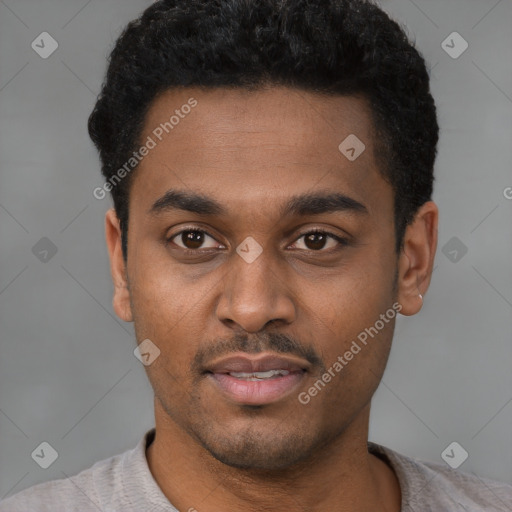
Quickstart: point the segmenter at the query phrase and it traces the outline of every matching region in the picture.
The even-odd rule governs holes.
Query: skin
[[[305,406],[296,399],[299,392],[307,391],[363,331],[398,301],[403,315],[417,314],[430,281],[437,242],[438,209],[433,202],[424,203],[406,230],[403,251],[396,255],[393,215],[394,192],[380,173],[374,154],[374,140],[370,111],[364,97],[328,97],[281,87],[273,87],[253,92],[223,89],[206,91],[193,88],[169,91],[156,98],[147,114],[142,140],[192,96],[199,104],[144,158],[134,174],[130,195],[127,262],[122,258],[120,225],[113,209],[106,214],[106,235],[115,290],[113,304],[118,317],[134,323],[138,343],[149,337],[162,353],[146,370],[155,393],[156,438],[146,452],[150,470],[165,495],[177,509],[203,512],[236,511],[400,511],[401,496],[398,481],[390,466],[367,452],[370,401],[382,377],[391,346],[395,320],[391,321]],[[275,334],[285,335],[293,358],[302,348],[317,356],[295,392],[272,404],[251,408],[229,401],[194,364],[199,354],[229,354],[233,349],[274,354],[278,347]],[[343,211],[303,216],[282,216],[279,209],[292,197],[306,192],[340,192],[365,205],[367,214]],[[150,207],[170,189],[199,193],[216,200],[227,210],[225,215],[203,215],[175,209],[151,216]],[[181,236],[174,236],[185,228],[202,228],[209,233],[198,250],[211,251],[201,256],[184,256]],[[351,133],[365,143],[366,150],[352,163],[339,152],[338,145]],[[250,235],[264,248],[260,256],[248,265],[235,250]],[[305,234],[315,228],[349,239],[346,246],[328,237],[324,246],[317,241],[307,246]]]

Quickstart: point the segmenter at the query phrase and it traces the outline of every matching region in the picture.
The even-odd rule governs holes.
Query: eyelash
[[[340,245],[342,247],[349,245],[349,240],[340,236],[325,230],[319,229],[313,229],[300,234],[295,240],[296,241],[305,236],[317,233],[324,234],[336,240]],[[217,241],[212,235],[205,230],[195,227],[189,227],[181,230],[166,238],[166,245],[173,243],[172,240],[185,232],[195,232],[204,234]],[[178,246],[177,246],[185,255],[197,255],[203,252],[207,252],[207,250],[201,249],[188,249]],[[341,249],[338,247],[327,250],[305,250],[311,253],[327,253]]]

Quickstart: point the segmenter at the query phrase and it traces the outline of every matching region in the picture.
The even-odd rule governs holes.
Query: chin
[[[251,426],[230,433],[228,429],[217,430],[210,424],[207,430],[200,429],[194,432],[194,436],[207,451],[218,461],[228,466],[239,469],[275,471],[289,468],[311,457],[322,442],[317,436],[313,436],[311,432],[287,432],[277,426],[259,430]]]

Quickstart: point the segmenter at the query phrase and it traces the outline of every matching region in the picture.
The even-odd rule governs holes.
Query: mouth
[[[215,385],[217,390],[229,400],[240,405],[264,405],[282,400],[292,393],[300,384],[305,377],[311,365],[302,359],[270,354],[264,354],[257,357],[252,357],[246,354],[240,354],[214,361],[204,373]]]

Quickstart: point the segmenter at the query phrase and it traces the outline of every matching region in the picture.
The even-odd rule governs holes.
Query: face
[[[233,467],[279,469],[302,461],[335,440],[365,412],[383,373],[390,348],[398,302],[413,289],[411,254],[402,260],[394,253],[393,190],[378,172],[370,112],[364,98],[326,97],[279,87],[255,92],[219,89],[204,92],[193,88],[167,92],[156,99],[147,115],[141,141],[155,143],[136,169],[130,192],[127,266],[121,257],[119,228],[113,211],[107,215],[107,233],[115,285],[114,307],[121,318],[134,322],[138,343],[149,338],[161,353],[146,369],[156,397],[156,416],[220,461]],[[365,145],[365,149],[355,160],[350,149],[343,154],[337,146],[353,133]],[[407,315],[416,307],[405,300]],[[175,114],[172,127],[161,128]],[[417,266],[429,266],[419,256]]]

